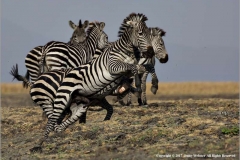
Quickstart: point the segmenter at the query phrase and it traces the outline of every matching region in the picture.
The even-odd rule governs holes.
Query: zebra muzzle
[[[164,56],[159,59],[160,63],[164,63],[168,62],[168,58],[169,60],[168,55],[169,54],[165,54]]]

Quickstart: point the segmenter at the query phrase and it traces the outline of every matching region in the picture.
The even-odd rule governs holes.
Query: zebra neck
[[[86,53],[88,54],[89,58],[90,61],[92,59],[97,48],[97,38],[99,37],[90,36],[89,34],[90,37],[87,38],[86,43],[85,50],[86,48]]]
[[[129,56],[132,54],[133,54],[134,50],[133,49],[133,45],[131,41],[128,39],[130,38],[129,35],[125,34],[123,35],[114,43],[113,43],[112,47],[113,47],[112,51],[115,52],[119,53],[120,52],[121,52]]]
[[[81,48],[84,45],[84,42],[77,42],[73,40],[71,40],[67,43],[68,45],[75,46],[79,48],[80,47]],[[81,47],[80,47],[81,46]]]

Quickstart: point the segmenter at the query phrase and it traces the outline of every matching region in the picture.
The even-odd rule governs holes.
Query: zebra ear
[[[89,21],[87,20],[86,19],[83,25],[83,28],[87,28],[89,24]]]
[[[158,33],[156,29],[157,28],[153,28],[149,29],[151,30],[151,35],[156,36],[158,35]]]
[[[77,26],[70,20],[69,22],[69,26],[73,29],[75,30]]]
[[[136,27],[137,26],[137,22],[131,21],[127,21],[126,24],[130,25],[132,27]]]
[[[166,34],[166,32],[165,31],[161,29],[159,33],[161,37],[165,36]]]
[[[78,27],[81,28],[82,28],[82,23],[80,18]]]
[[[105,28],[105,23],[104,22],[100,22],[100,30],[103,30],[104,26]]]

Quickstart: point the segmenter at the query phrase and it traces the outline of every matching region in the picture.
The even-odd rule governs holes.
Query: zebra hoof
[[[80,125],[81,123],[84,124],[86,123],[86,119],[80,119],[79,122]]]
[[[157,93],[158,87],[151,86],[151,92],[155,95]]]
[[[42,151],[42,147],[41,146],[37,146],[30,149],[31,154],[32,153],[38,153],[36,152],[41,153]]]
[[[133,104],[131,102],[127,102],[125,106],[129,106]]]

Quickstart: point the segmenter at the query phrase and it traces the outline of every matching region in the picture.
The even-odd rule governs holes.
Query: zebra
[[[46,44],[43,48],[43,52],[40,63],[40,67],[42,67],[44,62],[48,71],[51,70],[59,69],[64,68],[72,68],[80,66],[82,64],[84,64],[92,59],[95,52],[96,48],[103,49],[107,43],[108,41],[108,37],[104,31],[102,30],[105,26],[105,22],[96,22],[94,23],[90,23],[89,26],[95,26],[93,27],[89,27],[87,31],[88,35],[86,41],[80,44],[75,45],[71,45],[60,42],[53,41]]]
[[[43,87],[42,84],[43,83],[42,78],[47,78],[47,76],[40,76],[34,83],[32,82],[27,81],[27,78],[19,75],[18,72],[18,68],[16,64],[16,67],[13,67],[11,72],[9,73],[12,75],[17,79],[20,81],[23,81],[26,85],[30,86],[30,94],[34,102],[42,107],[43,111],[49,119],[50,112],[54,108],[50,106],[52,106],[55,94],[56,93],[52,92],[51,93],[52,94],[47,94],[49,90],[48,89],[50,86],[48,87]],[[93,47],[97,47],[98,50],[102,49],[107,43],[107,38],[108,38],[106,34],[103,30],[105,23],[103,22],[96,22],[94,23],[90,23],[87,32],[89,36],[87,38],[86,43],[92,50],[96,48]],[[56,73],[49,72],[48,77],[49,75],[60,78],[55,81],[51,82],[51,92],[52,91],[54,90],[54,87],[59,86],[65,74],[66,74],[72,69],[66,70],[62,70],[65,68],[60,68],[60,70],[56,71]],[[86,61],[82,61],[80,64],[85,62]],[[86,59],[81,58],[84,60]],[[32,85],[35,84],[36,82],[36,85]],[[88,54],[90,53],[85,53]]]
[[[149,70],[151,71],[147,70],[144,73],[139,75],[141,80],[141,88],[142,90],[141,97],[138,97],[138,100],[139,106],[143,105],[147,106],[146,89],[146,80],[149,73],[150,72],[151,73],[152,81],[151,92],[155,95],[158,89],[158,81],[157,74],[156,76],[154,65],[155,67],[155,58],[156,57],[159,61],[161,63],[166,63],[168,60],[168,54],[165,47],[164,42],[162,38],[167,33],[162,29],[157,27],[151,28],[149,28],[151,35],[150,33],[150,37],[154,51],[155,55],[156,56],[154,57],[150,58],[137,57],[138,63],[139,64],[144,65],[148,64],[153,67]],[[129,106],[131,103],[131,97],[132,91],[134,94],[134,90],[129,86],[126,87],[131,89],[121,94],[114,94],[117,95],[117,100],[113,100],[114,102],[118,101],[120,104],[124,106],[124,105]],[[128,94],[127,103],[126,105],[123,101],[123,98]],[[121,87],[118,88],[121,89]]]
[[[55,126],[58,120],[64,111],[71,103],[72,98],[78,96],[83,96],[87,98],[91,101],[99,101],[101,106],[107,108],[108,112],[104,120],[110,120],[113,110],[111,105],[107,101],[105,97],[110,93],[117,87],[123,76],[128,73],[132,73],[136,77],[138,71],[144,70],[144,66],[133,64],[129,64],[122,61],[130,56],[129,55],[133,53],[133,46],[135,46],[144,54],[149,56],[153,56],[153,49],[151,45],[149,35],[149,31],[147,27],[145,22],[147,19],[146,15],[133,13],[124,19],[122,24],[118,33],[119,39],[111,45],[98,57],[95,60],[76,68],[75,68],[68,73],[66,75],[57,91],[56,96],[54,102],[54,109],[52,114],[48,120],[45,131],[44,135],[44,139],[40,141],[39,145],[31,149],[32,152],[40,149],[42,144],[47,137],[50,132],[55,129],[58,132],[63,130],[73,123],[84,113],[85,113],[89,105],[89,104],[84,105],[81,107],[76,107],[74,113],[67,120],[63,122],[59,125]],[[135,82],[137,88],[140,89],[140,84],[137,78]]]
[[[37,79],[39,75],[39,64],[40,58],[41,60],[43,46],[38,46],[34,48],[27,54],[27,55],[25,59],[25,65],[27,69],[27,71],[25,76],[28,80],[30,75],[31,82],[34,83]],[[67,43],[70,45],[76,45],[85,41],[86,39],[86,34],[85,30],[88,26],[89,25],[89,21],[87,20],[82,24],[81,20],[80,18],[78,26],[71,21],[70,19],[69,24],[69,25],[74,31],[72,34],[72,35],[69,42]],[[28,86],[29,85],[24,82],[23,83],[24,88],[27,88]]]

